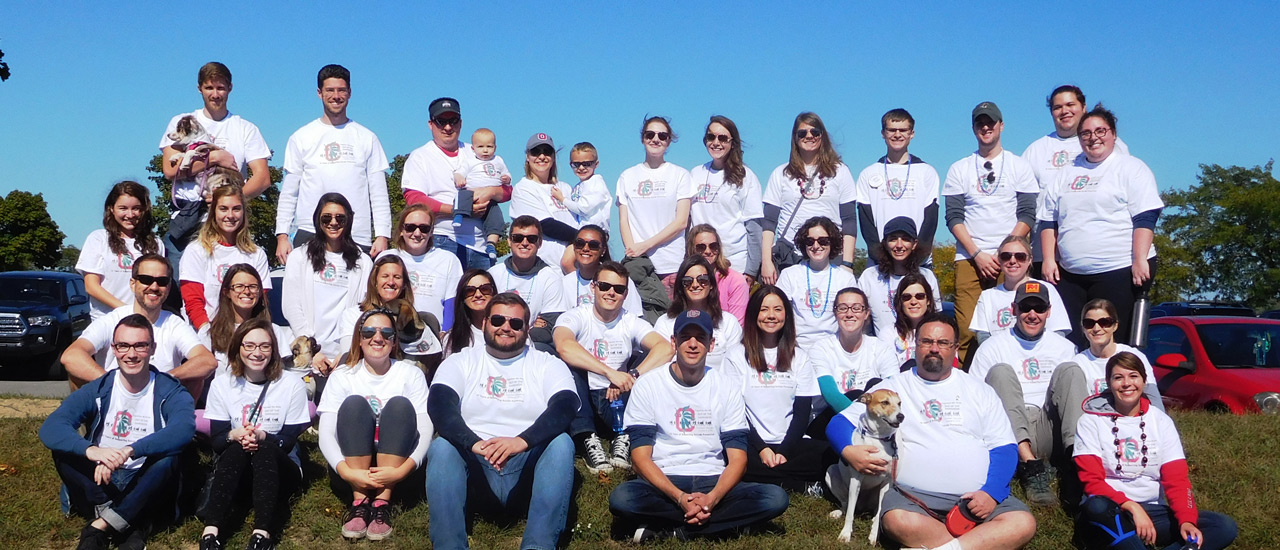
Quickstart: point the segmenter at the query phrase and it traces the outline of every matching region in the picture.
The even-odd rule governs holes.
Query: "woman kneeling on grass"
[[[229,347],[229,375],[216,377],[209,390],[205,416],[212,424],[210,441],[216,456],[206,501],[198,516],[206,525],[200,540],[199,550],[222,550],[223,544],[218,538],[229,508],[242,481],[247,477],[252,480],[252,501],[255,512],[254,527],[247,548],[251,550],[269,550],[275,546],[276,537],[282,530],[283,507],[288,505],[287,496],[299,487],[301,479],[300,462],[296,445],[297,437],[311,424],[306,389],[299,376],[282,376],[282,361],[278,352],[279,348],[271,323],[263,318],[251,318],[240,325],[232,335]]]
[[[349,486],[352,492],[352,505],[344,520],[342,535],[349,539],[383,540],[391,534],[389,499],[394,489],[422,464],[433,432],[433,425],[427,413],[428,387],[422,371],[411,364],[400,360],[402,353],[397,341],[393,313],[375,308],[362,314],[355,326],[355,333],[345,366],[334,370],[330,377],[318,409],[320,416],[319,447],[339,479],[333,481]]]

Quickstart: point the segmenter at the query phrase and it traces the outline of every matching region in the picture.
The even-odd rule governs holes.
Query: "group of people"
[[[1153,229],[1162,206],[1150,171],[1117,140],[1115,116],[1101,106],[1085,112],[1084,93],[1072,86],[1058,87],[1047,99],[1057,130],[1016,156],[1001,148],[1002,114],[987,101],[971,113],[978,151],[952,165],[945,180],[909,150],[915,120],[899,108],[881,118],[887,154],[853,177],[813,112],[795,117],[789,159],[762,184],[743,162],[741,136],[730,118],[712,116],[702,137],[711,160],[689,171],[664,160],[677,136],[667,118],[648,117],[639,130],[646,159],[621,173],[612,192],[599,173],[596,147],[580,142],[569,151],[575,185],[558,180],[556,143],[543,132],[528,138],[523,176],[515,184],[488,128],[463,141],[460,103],[446,96],[429,103],[431,140],[408,155],[401,181],[407,207],[392,213],[384,179],[388,163],[375,134],[346,116],[352,77],[341,65],[324,66],[316,78],[324,113],[289,138],[277,211],[276,260],[285,267],[281,288],[273,290],[265,251],[249,237],[249,200],[266,190],[269,149],[255,126],[227,110],[231,71],[216,61],[199,69],[202,109],[173,118],[160,144],[165,174],[174,180],[170,224],[158,235],[147,188],[130,181],[113,186],[104,204],[103,229],[90,234],[78,264],[93,304],[94,322],[62,357],[75,392],[41,429],[73,506],[92,520],[82,531],[81,548],[144,547],[146,505],[161,505],[193,433],[217,459],[198,514],[205,525],[199,548],[218,550],[241,480],[251,478],[255,516],[249,549],[274,548],[290,497],[301,485],[297,437],[314,425],[335,492],[348,504],[342,536],[382,541],[393,533],[392,500],[406,482],[425,485],[432,541],[439,548],[466,548],[468,510],[528,509],[522,548],[553,548],[565,540],[576,454],[590,473],[629,469],[635,473],[609,496],[616,522],[636,540],[729,534],[757,527],[786,511],[789,491],[826,495],[838,460],[866,474],[886,474],[891,466],[850,440],[866,407],[858,399],[872,388],[892,388],[902,398],[896,497],[884,500],[885,532],[908,547],[1016,548],[1035,535],[1035,521],[1008,488],[1016,472],[1032,505],[1057,504],[1049,488],[1055,465],[1071,505],[1080,503],[1079,533],[1093,548],[1196,540],[1204,548],[1223,548],[1235,537],[1231,519],[1195,509],[1180,445],[1143,356],[1126,345],[1132,303],[1154,276]],[[940,216],[956,238],[956,319],[946,318],[930,255]],[[965,533],[950,533],[939,519],[961,499],[981,525]],[[194,119],[213,147],[199,151],[174,136]],[[624,252],[614,261],[607,228],[616,206]],[[859,231],[867,244],[870,265],[860,274],[851,270]],[[266,296],[280,291],[284,319],[272,319]],[[505,237],[512,254],[499,262],[495,245]]]

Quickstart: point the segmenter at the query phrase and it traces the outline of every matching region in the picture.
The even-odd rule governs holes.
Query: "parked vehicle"
[[[1273,319],[1280,319],[1280,309],[1270,310],[1259,314],[1259,317]]]
[[[0,273],[0,363],[7,373],[22,369],[27,377],[62,378],[65,374],[60,361],[60,355],[83,331],[89,324],[91,319],[89,297],[85,289],[83,277],[79,273],[19,271]]]
[[[1234,316],[1253,317],[1257,314],[1244,303],[1234,302],[1203,301],[1192,301],[1188,302],[1164,302],[1152,307],[1151,318],[1170,316]]]
[[[1151,320],[1148,342],[1144,351],[1154,368],[1160,391],[1166,404],[1173,407],[1235,413],[1260,412],[1280,415],[1280,320],[1250,317],[1198,316],[1169,316]]]

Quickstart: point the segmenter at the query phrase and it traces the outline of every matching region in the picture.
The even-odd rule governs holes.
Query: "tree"
[[[1160,257],[1156,285],[1163,287],[1157,295],[1166,299],[1172,296],[1188,298],[1198,293],[1216,299],[1241,301],[1253,308],[1269,308],[1275,305],[1280,294],[1280,182],[1272,174],[1273,160],[1264,166],[1249,168],[1237,166],[1202,165],[1197,184],[1185,190],[1171,191],[1161,194],[1166,205],[1159,226],[1157,248]]]
[[[0,271],[53,268],[61,257],[60,248],[65,237],[47,211],[47,204],[42,195],[14,189],[0,203]]]
[[[3,61],[3,51],[0,51],[0,81],[6,81],[10,76],[10,70],[8,64]]]
[[[954,265],[956,249],[955,243],[939,244],[935,242],[932,252],[933,265],[932,269],[939,283],[939,293],[944,300],[954,301],[955,293],[955,270]]]
[[[60,253],[61,257],[54,267],[57,271],[74,272],[81,250],[77,247],[73,245],[65,245],[61,247]]]

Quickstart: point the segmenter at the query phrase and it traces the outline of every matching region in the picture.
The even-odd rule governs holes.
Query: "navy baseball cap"
[[[441,97],[431,102],[429,106],[429,117],[434,120],[444,113],[454,113],[460,115],[460,107],[456,99],[448,97]]]
[[[898,216],[887,222],[884,228],[883,236],[884,240],[894,233],[905,233],[910,239],[918,239],[918,233],[916,225],[912,218],[905,216]]]
[[[696,309],[691,309],[683,312],[678,315],[674,323],[673,336],[677,336],[682,333],[683,329],[691,325],[697,326],[708,336],[713,335],[713,327],[711,315],[704,311]]]

